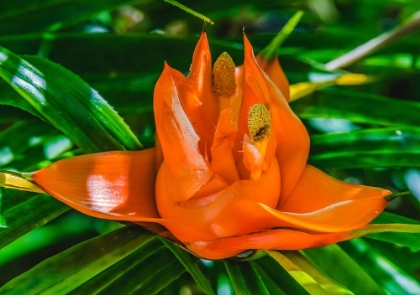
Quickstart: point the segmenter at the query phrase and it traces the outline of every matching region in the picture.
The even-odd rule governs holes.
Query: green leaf
[[[62,294],[67,293],[99,273],[128,255],[140,247],[153,239],[152,235],[136,227],[123,227],[102,236],[96,237],[75,246],[45,260],[30,270],[10,281],[0,288],[0,292],[4,294],[24,294],[27,292],[43,294]]]
[[[117,114],[96,91],[92,89],[78,77],[60,66],[45,59],[34,57],[27,57],[30,63],[7,50],[3,48],[0,51],[0,76],[14,88],[38,113],[66,135],[76,144],[86,152],[94,152],[110,150],[139,149],[141,145],[129,128]]]
[[[311,151],[309,159],[310,163],[317,167],[340,168],[363,168],[386,167],[411,167],[420,166],[420,128],[383,128],[379,129],[372,129],[358,130],[346,133],[315,135],[311,137]],[[350,157],[353,160],[349,161]]]
[[[244,278],[238,265],[238,262],[236,262],[228,260],[224,260],[224,263],[228,274],[231,281],[236,294],[251,295],[250,291],[249,291]]]
[[[301,118],[307,119],[316,118],[343,118],[357,123],[376,124],[385,126],[406,127],[420,126],[420,118],[418,115],[420,112],[420,103],[392,99],[375,95],[350,91],[333,89],[325,89],[316,92],[312,96],[300,99],[291,105],[296,114]]]
[[[146,2],[141,0],[92,0],[88,2],[80,0],[73,1],[63,0],[49,0],[43,1],[27,0],[23,3],[16,1],[10,1],[2,4],[2,9],[0,13],[0,18],[2,25],[0,29],[0,34],[5,35],[15,33],[21,33],[51,31],[57,30],[70,25],[79,23],[84,20],[88,20],[91,16],[102,11],[127,4]]]
[[[360,239],[356,239],[342,244],[343,249],[357,261],[361,267],[363,267],[378,284],[382,286],[384,290],[388,291],[389,294],[406,294],[407,290],[411,294],[420,294],[420,286],[419,282],[390,261],[378,251],[366,242]]]
[[[229,259],[225,259],[224,263],[229,276],[236,294],[270,294],[267,289],[264,282],[260,276],[257,272],[249,262],[240,262]]]
[[[186,6],[174,0],[164,0],[164,1],[177,7],[203,20],[208,23],[213,24],[214,24],[212,20],[202,14],[197,12]]]
[[[70,209],[69,207],[47,195],[40,195],[36,196],[26,193],[25,196],[25,200],[12,206],[8,206],[7,204],[3,203],[1,214],[5,221],[6,228],[0,228],[0,248],[4,247],[30,231],[40,226],[45,224]]]
[[[118,262],[93,277],[69,293],[70,294],[97,294],[109,288],[118,288],[120,285],[121,278],[126,282],[131,281],[127,279],[127,273],[140,264],[144,263],[145,260],[155,254],[160,252],[164,247],[157,238],[152,240]]]
[[[287,257],[281,253],[276,251],[267,251],[267,253],[281,265],[297,282],[311,294],[317,295],[321,295],[328,294],[317,281],[306,272],[299,267]]]
[[[50,138],[60,133],[48,124],[42,123],[35,124],[32,122],[17,122],[8,128],[0,132],[0,167],[7,165],[17,159],[23,157],[25,152],[29,150],[30,148],[44,144]]]
[[[284,26],[282,29],[275,37],[260,53],[265,59],[270,60],[276,57],[277,57],[277,52],[280,47],[295,28],[299,22],[304,12],[302,11],[297,11]]]
[[[309,294],[307,290],[295,280],[291,274],[285,269],[273,258],[269,254],[264,257],[251,262],[255,265],[261,268],[270,279],[271,277],[271,281],[275,282],[277,286],[283,290],[285,294],[305,295]],[[271,284],[267,284],[267,288],[269,288]]]
[[[354,293],[334,281],[323,273],[317,268],[307,260],[307,258],[297,251],[290,251],[281,253],[303,271],[307,273],[311,277],[329,294],[344,294],[349,295]]]
[[[184,250],[173,244],[163,239],[160,239],[163,243],[177,258],[181,263],[203,290],[205,293],[210,295],[214,293],[209,282],[199,268],[195,257],[188,253]]]
[[[367,235],[366,238],[378,240],[403,246],[411,247],[416,249],[420,249],[420,233],[405,233],[387,232],[382,233],[378,233]],[[371,222],[377,224],[391,224],[395,223],[402,224],[413,224],[420,225],[420,222],[415,220],[398,215],[387,212],[384,212]]]
[[[356,261],[337,245],[333,245],[329,246],[301,251],[307,257],[309,261],[330,278],[342,285],[355,294],[386,294],[373,278],[363,270],[357,261]]]
[[[279,279],[277,278],[274,280],[270,277],[262,267],[256,263],[252,261],[250,263],[261,278],[270,294],[276,294],[280,295],[287,294],[281,288],[282,282],[278,283]]]
[[[96,293],[97,294],[142,294],[154,294],[167,286],[173,281],[178,278],[187,270],[177,261],[169,250],[160,248],[160,250],[150,255],[146,252],[142,252],[148,256],[146,257],[135,260],[135,265],[129,269],[126,269],[123,274],[110,284]],[[74,294],[83,294],[75,290]],[[87,293],[92,294],[90,290]],[[99,282],[99,284],[103,284],[103,282]],[[128,257],[123,260],[126,260],[130,257]]]
[[[0,123],[13,123],[18,120],[21,121],[29,121],[33,122],[37,120],[37,118],[36,118],[27,112],[22,110],[18,108],[5,105],[1,105],[1,100],[0,102]]]

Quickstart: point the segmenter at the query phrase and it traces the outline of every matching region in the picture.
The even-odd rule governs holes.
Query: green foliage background
[[[165,61],[181,71],[188,72],[193,50],[203,25],[202,21],[167,3],[155,0],[88,0],[29,0],[9,1],[1,0],[0,5],[0,89],[0,169],[33,171],[61,158],[86,153],[110,150],[133,150],[154,145],[154,128],[152,102],[154,85]],[[328,247],[294,252],[270,252],[262,258],[250,261],[227,259],[223,261],[203,261],[140,228],[92,218],[80,214],[46,195],[0,189],[0,294],[346,294],[420,294],[420,235],[397,233],[378,234]],[[311,133],[310,162],[339,179],[388,188],[396,192],[412,190],[413,195],[394,200],[375,223],[420,223],[420,90],[419,29],[342,70],[326,71],[324,64],[406,21],[420,9],[418,0],[373,0],[219,1],[188,1],[181,2],[212,19],[215,24],[206,26],[214,58],[226,50],[239,66],[243,59],[242,32],[244,27],[257,52],[265,47],[296,11],[304,10],[304,17],[278,52],[281,63],[291,83],[324,80],[346,72],[363,73],[378,78],[374,83],[356,86],[330,86],[290,104]]]

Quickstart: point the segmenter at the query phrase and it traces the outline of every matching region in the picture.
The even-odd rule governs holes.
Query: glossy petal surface
[[[154,161],[154,148],[137,152],[110,152],[80,156],[59,161],[35,173],[32,179],[45,191],[71,206],[85,213],[95,216],[95,212],[119,216],[121,221],[130,216],[135,217],[155,218],[159,217],[156,209],[154,197],[154,182],[155,178]]]
[[[167,64],[155,87],[155,96],[154,103],[156,127],[166,164],[177,181],[177,185],[173,187],[174,193],[177,197],[178,201],[183,201],[188,199],[212,178],[212,174],[199,149],[198,143],[200,139],[184,111],[182,107],[178,91],[173,76],[173,71]]]
[[[390,191],[384,189],[354,184],[347,183],[334,179],[318,169],[310,165],[307,165],[302,176],[299,181],[295,189],[286,201],[281,204],[277,209],[285,212],[304,213],[308,213],[325,209],[332,206],[336,206],[340,203],[347,203],[347,206],[353,206],[352,203],[358,203],[362,206],[354,211],[349,208],[346,218],[357,218],[351,215],[362,215],[364,210],[368,207],[372,209],[372,214],[380,214],[386,205],[385,196],[392,195]],[[364,202],[363,206],[360,204]]]

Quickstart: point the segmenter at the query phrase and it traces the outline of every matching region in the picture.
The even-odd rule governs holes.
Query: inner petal
[[[210,166],[213,173],[223,178],[227,183],[231,184],[240,179],[239,178],[235,163],[233,156],[233,145],[236,133],[236,128],[235,124],[231,121],[232,112],[229,108],[221,112],[213,142],[213,146],[211,147],[212,159]]]
[[[178,201],[182,201],[191,197],[204,185],[213,177],[213,173],[209,169],[208,165],[199,149],[199,138],[192,124],[185,113],[180,101],[179,94],[172,70],[167,64],[155,87],[154,104],[156,127],[157,132],[164,156],[164,162],[178,183],[171,188],[174,190],[172,196]]]

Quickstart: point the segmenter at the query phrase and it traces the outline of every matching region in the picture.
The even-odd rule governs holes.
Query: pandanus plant
[[[166,64],[156,84],[154,94],[154,111],[156,127],[156,144],[154,148],[138,151],[120,151],[91,154],[61,160],[30,175],[30,179],[40,191],[47,193],[77,210],[95,217],[139,224],[171,240],[198,256],[209,259],[219,259],[234,256],[251,249],[297,250],[328,245],[370,233],[388,230],[402,230],[397,227],[367,224],[382,212],[390,200],[391,192],[384,189],[342,182],[307,164],[310,142],[305,127],[289,106],[289,84],[276,58],[270,59],[254,55],[252,47],[244,33],[244,64],[236,68],[228,53],[221,54],[213,65],[206,35],[203,31],[194,52],[188,77]]]

